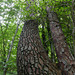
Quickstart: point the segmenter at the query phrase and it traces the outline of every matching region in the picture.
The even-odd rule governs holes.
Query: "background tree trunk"
[[[67,44],[65,41],[65,38],[60,25],[58,20],[57,15],[55,12],[50,12],[50,8],[48,7],[47,6],[47,11],[48,15],[47,13],[48,16],[50,27],[51,32],[53,39],[56,50],[57,57],[59,62],[59,65],[61,69],[62,70],[64,75],[74,75],[75,73],[75,62],[74,58],[71,54]]]

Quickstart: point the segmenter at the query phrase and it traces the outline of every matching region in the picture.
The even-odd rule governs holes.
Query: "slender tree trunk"
[[[14,36],[10,45],[9,51],[7,57],[5,65],[4,64],[5,68],[3,70],[3,75],[7,75],[6,74],[8,67],[7,63],[9,60],[11,53],[13,45],[13,43],[15,39],[18,29],[19,24],[17,24],[17,26]]]
[[[48,56],[45,51],[41,42],[39,35],[37,22],[34,20],[28,20],[30,21],[26,21],[26,23],[24,25],[23,29],[21,33],[20,39],[18,44],[17,55],[17,71],[18,75],[61,75],[61,73],[54,64],[52,64],[49,58],[48,57]]]
[[[57,15],[55,12],[50,12],[50,8],[48,6],[47,8],[47,13],[49,21],[51,33],[53,38],[54,43],[56,50],[56,52],[58,59],[60,67],[63,72],[63,75],[74,75],[75,73],[75,62],[73,56],[71,54],[67,44],[66,44],[64,35],[62,31],[61,27],[58,20]]]

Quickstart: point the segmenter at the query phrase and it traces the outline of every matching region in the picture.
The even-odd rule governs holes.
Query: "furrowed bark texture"
[[[30,21],[26,21],[26,23],[25,23],[22,31],[21,34],[18,46],[17,53],[17,71],[18,75],[61,75],[61,73],[60,72],[54,64],[52,64],[47,55],[44,49],[39,36],[38,29],[38,25],[36,21],[34,20],[28,20]]]
[[[75,75],[75,63],[74,59],[69,50],[68,46],[65,41],[65,38],[60,25],[57,17],[56,13],[48,11],[50,10],[47,6],[47,13],[49,21],[50,27],[51,32],[54,43],[56,50],[57,58],[58,56],[59,65],[62,71],[63,71],[63,75]]]

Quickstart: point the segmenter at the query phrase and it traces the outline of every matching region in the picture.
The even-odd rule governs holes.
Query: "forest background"
[[[31,7],[27,10],[26,11],[27,5],[27,1],[29,5],[30,1],[31,0],[1,0],[0,3],[0,75],[3,75],[4,69],[7,68],[6,74],[9,75],[17,75],[16,57],[17,48],[20,35],[23,26],[25,21],[28,20],[33,19],[37,19],[39,23],[39,28],[38,26],[39,32],[39,34],[43,45],[50,58],[53,61],[51,62],[57,63],[58,61],[56,55],[55,49],[52,39],[51,32],[50,32],[48,23],[47,18],[46,6],[47,6],[51,7],[51,11],[53,11],[57,13],[59,20],[60,25],[61,23],[61,27],[65,36],[66,43],[67,43],[73,56],[75,57],[75,17],[74,12],[75,14],[75,9],[74,0],[35,0],[35,2],[31,4]],[[33,13],[36,15],[32,17],[28,14]]]

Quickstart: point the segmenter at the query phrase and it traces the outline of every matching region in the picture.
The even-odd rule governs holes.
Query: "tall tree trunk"
[[[47,13],[49,21],[51,33],[53,38],[54,43],[56,50],[56,52],[58,59],[60,67],[63,72],[64,75],[75,75],[75,62],[73,56],[72,56],[68,47],[65,41],[65,38],[60,25],[56,14],[55,12],[50,12],[50,9],[51,8],[47,7]]]
[[[50,58],[49,60],[48,56],[45,51],[41,42],[38,31],[38,26],[36,21],[34,20],[28,20],[30,21],[26,21],[24,25],[23,29],[21,33],[20,39],[18,44],[17,55],[17,71],[18,75],[61,75],[60,70],[59,71],[55,65],[51,63]]]

